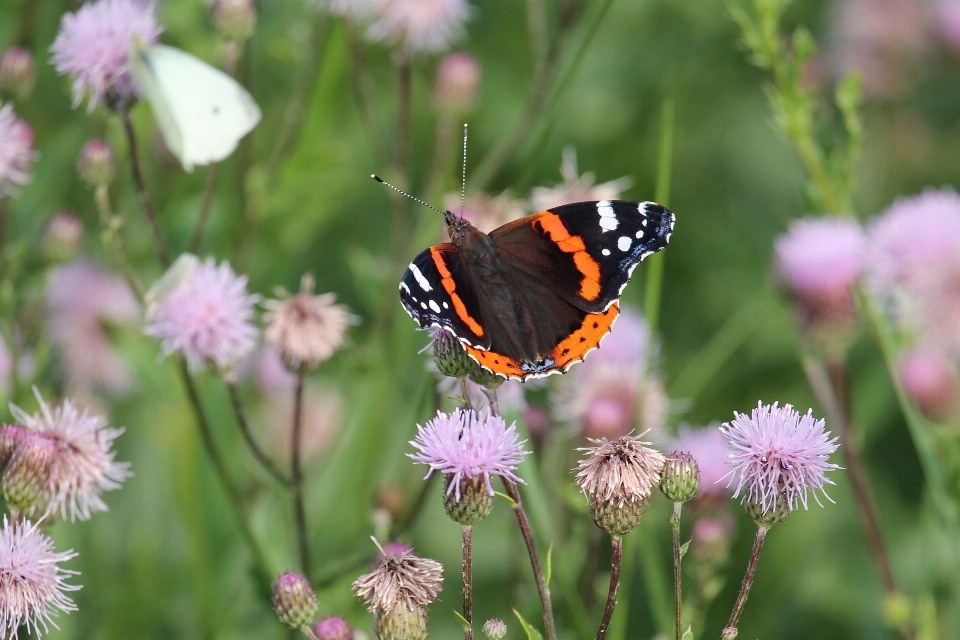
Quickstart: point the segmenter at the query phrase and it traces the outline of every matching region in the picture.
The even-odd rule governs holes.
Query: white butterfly
[[[169,149],[178,157],[186,171],[191,172],[195,165],[204,165],[222,160],[234,151],[240,139],[254,128],[261,118],[261,111],[248,92],[230,76],[189,54],[178,49],[162,45],[156,45],[148,48],[133,46],[130,58],[130,68],[153,112],[158,126]]]

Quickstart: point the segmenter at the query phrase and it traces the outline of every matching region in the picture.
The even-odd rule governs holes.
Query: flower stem
[[[189,253],[198,254],[201,248],[203,239],[210,213],[218,179],[219,171],[219,162],[210,163],[207,174],[201,207],[194,233],[189,246]]]
[[[675,112],[673,101],[669,98],[664,100],[661,106],[661,119],[658,163],[655,196],[656,201],[664,206],[668,206],[670,192]],[[649,337],[652,341],[658,331],[659,316],[664,266],[664,252],[657,252],[648,259],[644,295],[644,315],[647,321]],[[651,358],[654,349],[648,349]]]
[[[310,559],[305,511],[301,459],[301,440],[304,378],[303,374],[298,374],[295,395],[292,437],[291,457],[292,479],[295,502],[295,513],[297,528],[301,566],[304,575],[310,576],[311,563]]]
[[[769,528],[758,524],[757,533],[740,591],[737,598],[726,627],[723,631],[723,640],[731,640],[736,637],[738,623],[746,603],[756,572],[759,559],[768,529]]]
[[[682,601],[681,576],[681,556],[680,533],[680,525],[682,506],[683,502],[674,502],[673,511],[670,517],[670,522],[672,529],[673,539],[674,585],[675,625],[675,633],[676,640],[681,640],[682,636],[682,617],[681,613]]]
[[[467,383],[465,378],[458,378],[459,382],[461,391],[463,398],[464,409],[470,410],[473,409],[471,400],[469,395]],[[499,411],[494,411],[494,415],[499,415]]]
[[[162,234],[156,214],[149,192],[146,187],[143,177],[139,160],[135,134],[128,110],[124,110],[122,117],[123,123],[128,143],[131,166],[136,189],[142,207],[147,217],[152,233],[157,254],[161,264],[166,269],[171,263],[168,250]]]
[[[542,607],[545,627],[546,640],[557,640],[556,631],[550,595],[546,585],[545,579],[527,514],[524,510],[517,485],[508,479],[501,477],[507,493],[514,503],[514,510],[528,553]]]
[[[616,605],[618,588],[619,588],[622,559],[622,537],[617,535],[612,535],[612,548],[611,571],[610,582],[607,601],[602,619],[594,640],[604,640]]]
[[[232,405],[243,436],[255,458],[267,472],[284,485],[292,486],[292,480],[281,472],[258,445],[250,429],[242,403],[236,381],[226,381]]]
[[[472,619],[472,526],[468,525],[463,525],[463,562],[462,566],[463,578],[463,616],[469,626],[465,626],[464,634],[466,640],[473,640]]]
[[[112,250],[114,260],[135,297],[142,303],[144,299],[144,295],[131,270],[123,246],[123,242],[120,234],[123,224],[122,217],[113,215],[110,206],[108,186],[101,185],[96,188],[95,199],[98,210],[103,242]]]

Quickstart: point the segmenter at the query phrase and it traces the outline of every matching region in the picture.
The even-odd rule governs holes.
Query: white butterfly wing
[[[180,160],[186,171],[192,171],[194,165],[204,165],[222,160],[232,153],[243,136],[250,132],[260,119],[260,110],[248,92],[231,77],[197,58],[178,49],[157,44],[136,56],[131,67],[153,109],[157,123],[170,149]]]

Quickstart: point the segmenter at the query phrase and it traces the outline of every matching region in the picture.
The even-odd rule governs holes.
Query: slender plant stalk
[[[743,581],[733,609],[723,634],[725,640],[730,630],[734,633],[730,638],[735,638],[738,623],[746,603],[756,572],[759,559],[768,529],[769,528],[758,524],[756,536]]]
[[[263,468],[280,483],[292,487],[292,480],[275,465],[257,443],[250,428],[242,402],[236,381],[228,380],[226,383],[238,425],[251,452]]]
[[[458,378],[459,382],[461,391],[463,398],[464,409],[471,410],[472,408],[472,402],[469,395],[469,391],[466,378]],[[497,411],[493,411],[495,415],[499,415],[498,409]]]
[[[376,105],[374,83],[370,74],[364,50],[363,41],[352,24],[348,21],[346,25],[346,36],[352,64],[351,77],[353,90],[363,124],[372,147],[377,154],[385,160],[389,157],[386,139],[376,113]]]
[[[669,206],[673,151],[673,140],[675,124],[675,109],[672,99],[665,99],[661,106],[661,120],[657,177],[655,196],[656,201],[664,206]],[[658,329],[664,262],[664,252],[660,251],[650,256],[646,272],[644,311],[650,338],[656,336]],[[651,357],[654,350],[649,349]]]
[[[409,189],[411,184],[412,68],[410,55],[402,50],[396,52],[397,94],[397,105],[394,156],[394,170],[401,189]],[[407,253],[407,245],[411,227],[411,202],[396,192],[392,192],[393,210],[392,219],[392,237],[394,245],[395,258],[399,259]]]
[[[297,377],[297,382],[295,394],[291,454],[292,481],[294,490],[295,512],[301,565],[304,575],[311,575],[311,566],[305,510],[301,453],[301,442],[304,376],[301,372]]]
[[[670,523],[672,528],[673,540],[674,585],[675,627],[675,636],[676,640],[681,640],[682,636],[682,613],[681,562],[680,525],[682,506],[683,502],[674,502],[673,507],[673,512],[670,517]]]
[[[313,631],[309,626],[306,626],[300,629],[308,639],[312,640],[319,640]]]
[[[463,580],[463,616],[467,623],[464,630],[465,640],[473,640],[473,633],[472,624],[473,620],[472,611],[472,526],[468,525],[463,525],[463,562],[462,566]]]
[[[113,253],[113,257],[124,278],[135,297],[142,303],[144,299],[144,295],[132,272],[123,247],[123,243],[120,233],[123,223],[123,218],[112,214],[109,197],[108,185],[99,185],[95,192],[95,200],[97,205],[103,240]]]
[[[202,202],[195,229],[189,247],[190,253],[197,254],[200,252],[211,210],[219,174],[219,162],[210,163],[207,173]]]
[[[166,269],[171,263],[169,253],[156,214],[153,203],[144,181],[138,155],[136,138],[129,112],[125,110],[122,116],[123,124],[127,139],[131,166],[135,185],[141,205],[146,215],[152,233],[157,254],[162,267]]]
[[[622,560],[622,537],[617,535],[611,536],[612,544],[611,574],[607,601],[601,621],[596,635],[594,640],[603,640],[606,636],[614,611],[617,600],[617,594],[619,586]]]

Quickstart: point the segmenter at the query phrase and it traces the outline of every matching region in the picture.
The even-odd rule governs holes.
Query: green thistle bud
[[[597,525],[607,531],[612,535],[622,536],[631,531],[638,525],[646,507],[646,503],[636,500],[622,502],[612,501],[595,502],[590,505],[594,520]]]
[[[41,253],[46,260],[55,263],[63,263],[74,259],[82,246],[84,231],[82,222],[73,214],[69,212],[60,212],[51,217],[48,221],[41,236],[40,243]]]
[[[465,478],[460,481],[459,495],[450,486],[452,474],[447,474],[445,484],[444,507],[448,516],[457,523],[467,526],[476,524],[487,517],[493,509],[493,497],[489,495],[485,483],[481,477]]]
[[[445,376],[461,379],[467,377],[478,365],[468,356],[463,346],[453,334],[445,330],[438,330],[435,335],[433,343],[433,351],[439,372]]]
[[[9,506],[18,511],[28,513],[44,503],[47,498],[47,487],[52,463],[57,450],[57,443],[54,438],[35,432],[26,432],[13,452],[3,472],[3,496]]]
[[[227,40],[233,42],[243,42],[250,38],[255,30],[257,18],[253,0],[215,0],[212,17],[213,23],[218,33]]]
[[[675,452],[667,457],[661,477],[660,488],[663,494],[670,500],[674,502],[687,502],[696,496],[700,482],[700,473],[696,460],[688,452]]]
[[[781,492],[777,496],[775,505],[764,512],[763,505],[749,499],[744,502],[744,506],[747,514],[760,526],[768,528],[780,523],[784,521],[790,513],[791,509],[785,493]]]
[[[424,608],[415,602],[401,598],[392,609],[382,613],[378,616],[375,630],[378,640],[425,640],[428,634],[427,629],[427,618]]]
[[[279,577],[273,586],[273,609],[281,622],[292,629],[300,629],[312,623],[318,611],[318,602],[314,591],[308,580],[301,574],[294,572],[286,572]]]
[[[482,628],[482,631],[489,640],[501,640],[505,637],[507,630],[507,626],[503,621],[494,618],[486,621]]]
[[[469,374],[469,378],[475,383],[489,390],[497,389],[506,379],[506,378],[497,374],[487,371],[474,362],[474,365]]]
[[[97,187],[109,184],[113,180],[116,170],[116,162],[114,152],[108,144],[101,140],[91,140],[84,145],[78,160],[78,171],[82,180],[92,187]]]
[[[18,47],[11,47],[0,58],[0,92],[21,98],[28,97],[35,83],[35,74],[33,60],[31,53],[25,49]]]

